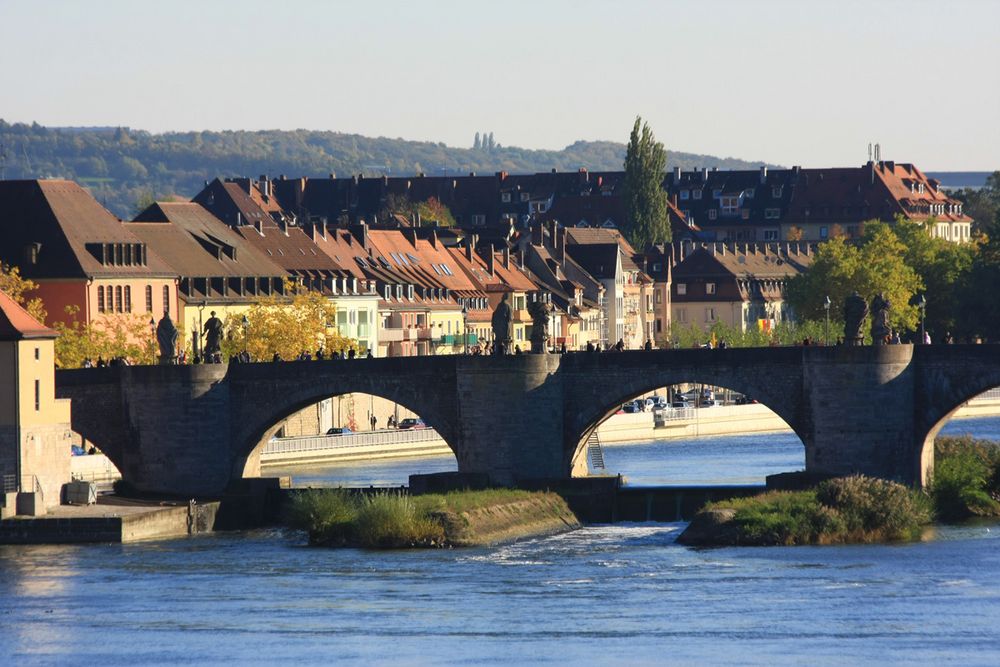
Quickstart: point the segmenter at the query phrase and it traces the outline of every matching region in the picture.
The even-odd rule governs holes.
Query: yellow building
[[[54,342],[57,334],[37,321],[7,295],[0,292],[0,436],[0,483],[3,487],[3,517],[11,515],[16,506],[19,514],[44,514],[49,507],[59,505],[63,486],[70,481],[71,432],[69,399],[55,399]]]

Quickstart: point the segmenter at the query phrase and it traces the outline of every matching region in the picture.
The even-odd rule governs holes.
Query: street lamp
[[[244,332],[244,357],[248,356],[247,355],[248,343],[248,333],[249,321],[245,313],[242,317],[242,324]]]
[[[831,304],[831,300],[829,296],[826,296],[824,302],[824,306],[826,318],[825,331],[825,339],[824,344],[829,346],[829,321]]]
[[[468,311],[467,302],[463,301],[461,312],[463,319],[463,338],[464,354],[468,355],[469,350],[468,349],[467,321]]]
[[[917,303],[917,305],[920,310],[920,326],[921,330],[920,339],[920,344],[924,344],[926,340],[925,325],[925,315],[927,302],[924,294],[921,294]]]

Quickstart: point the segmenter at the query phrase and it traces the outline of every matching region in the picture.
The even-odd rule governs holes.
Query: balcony
[[[379,331],[379,336],[380,342],[384,342],[388,343],[393,342],[400,342],[407,338],[406,335],[409,330],[405,330],[400,328],[384,328]]]
[[[464,337],[463,334],[444,334],[435,340],[435,344],[441,345],[460,346],[466,345],[471,346],[478,344],[478,336],[474,333],[470,332]]]

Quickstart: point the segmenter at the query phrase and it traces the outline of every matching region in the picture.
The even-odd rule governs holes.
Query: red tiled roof
[[[58,334],[53,330],[46,327],[33,317],[22,307],[4,292],[0,292],[0,340],[8,341],[25,339],[56,338]]]

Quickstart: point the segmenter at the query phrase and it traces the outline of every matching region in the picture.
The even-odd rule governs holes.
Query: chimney
[[[557,261],[561,263],[565,261],[566,228],[564,228],[558,231],[556,238],[555,252]]]
[[[760,170],[760,181],[761,185],[766,183],[767,175],[767,167],[765,166],[761,166],[759,172]]]
[[[504,171],[500,171],[495,174],[499,181],[502,182],[507,179],[508,173],[509,172]]]
[[[502,252],[502,263],[504,268],[510,270],[510,251],[509,247],[505,245]]]
[[[495,277],[495,257],[494,248],[493,244],[489,244],[487,248],[488,255],[487,256],[487,268],[488,272],[491,277]]]
[[[438,238],[436,228],[437,225],[435,225],[435,229],[431,232],[429,239],[430,244],[433,248],[437,248],[438,244]]]
[[[534,245],[539,246],[543,245],[543,240],[542,227],[541,223],[537,223],[531,227],[531,243]]]
[[[589,173],[587,168],[583,167],[578,169],[578,176],[580,183],[585,183],[589,182]]]
[[[241,214],[238,210],[236,213],[235,222],[235,226],[238,227],[242,226],[242,218]]]
[[[264,235],[263,230],[263,225],[262,220],[258,219],[254,221],[253,225],[256,231],[262,236]]]
[[[673,178],[674,184],[679,184],[681,177],[681,167],[675,166],[673,169]]]
[[[701,170],[701,178],[702,182],[707,182],[708,173],[708,169],[703,167]]]
[[[475,242],[475,235],[471,235],[465,239],[465,255],[468,262],[472,263],[473,259],[473,253]]]
[[[360,244],[363,249],[368,250],[368,226],[365,222],[361,222],[359,226],[359,238]]]

